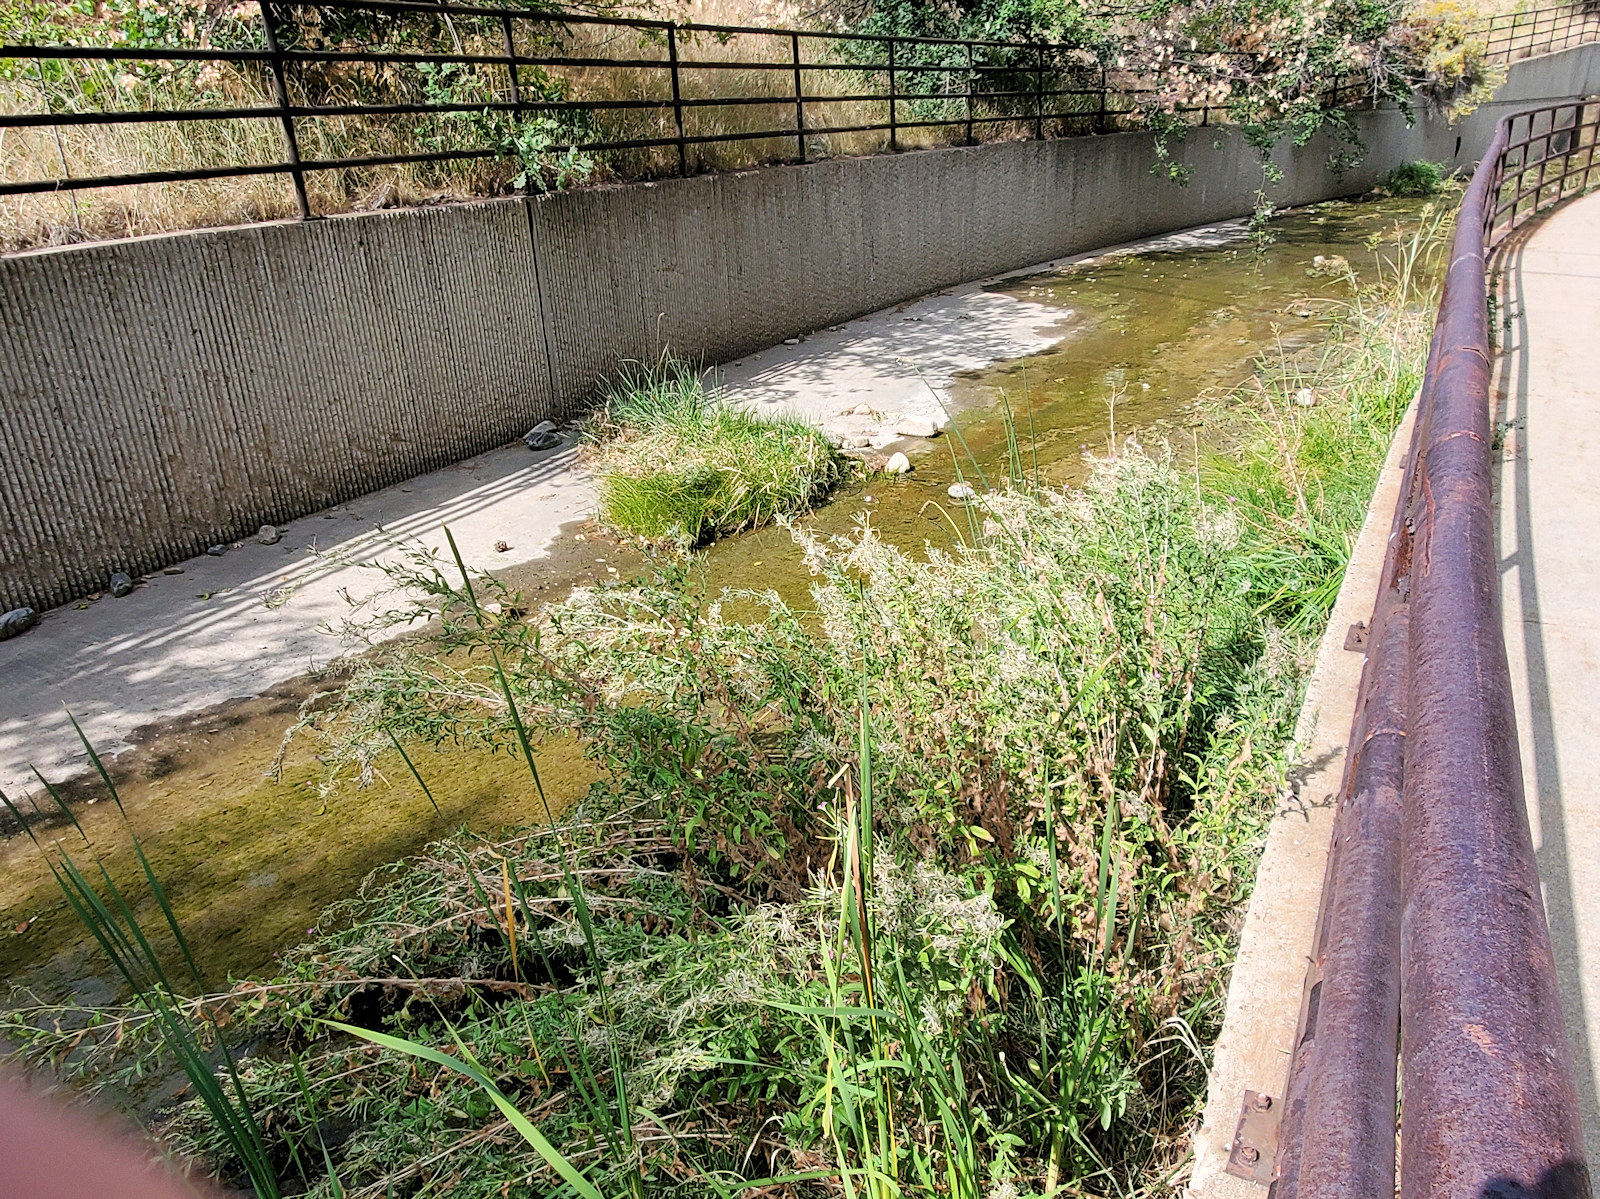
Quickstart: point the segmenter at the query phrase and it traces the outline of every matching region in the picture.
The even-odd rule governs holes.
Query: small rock
[[[273,525],[262,525],[258,531],[256,538],[261,545],[271,545],[277,543],[281,538],[281,531]]]
[[[1305,407],[1310,407],[1315,405],[1316,401],[1316,393],[1310,388],[1301,388],[1295,394],[1296,403],[1300,406]]]
[[[218,557],[222,556],[227,552],[228,546],[225,544],[215,544],[208,547],[205,552],[209,556]]]
[[[23,607],[6,612],[0,619],[0,640],[6,640],[24,633],[33,627],[38,621],[38,614],[33,608]]]
[[[108,583],[108,589],[111,595],[118,598],[125,597],[133,591],[135,585],[133,579],[127,574],[123,572],[117,572],[110,576]]]
[[[530,451],[544,451],[559,447],[563,440],[554,421],[545,420],[535,425],[522,439]]]
[[[171,576],[180,575],[184,573],[184,568],[180,567],[169,567],[163,569],[163,574]]]
[[[497,553],[503,553],[508,552],[511,547],[505,540],[495,541],[494,548]]]
[[[1297,311],[1295,315],[1301,318],[1310,318],[1313,313],[1309,310],[1303,309]]]
[[[865,416],[871,416],[873,411],[869,405],[865,403],[860,403],[851,410],[854,415]]]
[[[785,338],[783,344],[787,346],[794,346],[800,344],[800,338]]]
[[[912,466],[907,456],[901,452],[896,452],[890,456],[884,467],[884,474],[899,475],[908,473],[912,470]]]
[[[941,430],[940,422],[931,417],[906,417],[899,421],[895,428],[895,433],[900,436],[922,438],[933,438],[938,436]]]
[[[950,485],[947,489],[947,494],[950,498],[964,502],[971,501],[977,498],[977,493],[971,486],[963,482]]]
[[[840,448],[847,450],[860,450],[870,448],[872,443],[869,436],[847,436],[841,439]]]

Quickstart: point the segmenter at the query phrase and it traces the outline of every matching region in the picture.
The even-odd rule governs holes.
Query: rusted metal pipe
[[[1586,1199],[1591,1194],[1570,1059],[1525,805],[1500,606],[1492,495],[1484,210],[1508,129],[1503,122],[1464,199],[1435,335],[1433,397],[1418,453],[1413,520],[1409,708],[1402,839],[1401,999],[1403,1033],[1401,1199],[1482,1199],[1492,1196]]]
[[[1513,121],[1533,119],[1554,109],[1508,117],[1501,124],[1463,200],[1369,640],[1297,1044],[1287,1084],[1272,1199],[1392,1199],[1395,1181],[1396,1030],[1402,1043],[1401,1199],[1588,1198],[1591,1194],[1563,1020],[1526,812],[1501,620],[1492,500],[1485,249],[1516,224],[1516,212],[1499,228],[1501,180],[1526,168],[1526,153],[1507,166]]]
[[[1410,537],[1407,516],[1415,450],[1428,397],[1425,390],[1417,399],[1410,450],[1394,513],[1367,644],[1297,1042],[1285,1091],[1283,1119],[1272,1199],[1393,1199],[1396,1068],[1399,1016],[1400,822],[1409,646]]]

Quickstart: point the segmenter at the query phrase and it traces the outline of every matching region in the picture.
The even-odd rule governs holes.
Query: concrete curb
[[[1393,439],[1319,650],[1295,730],[1296,759],[1291,792],[1273,817],[1241,935],[1239,951],[1228,990],[1223,1028],[1216,1042],[1203,1120],[1194,1140],[1194,1166],[1188,1193],[1196,1199],[1260,1199],[1262,1186],[1224,1173],[1245,1088],[1280,1097],[1283,1093],[1313,941],[1326,862],[1364,657],[1343,647],[1350,624],[1370,619],[1415,413],[1414,403]]]

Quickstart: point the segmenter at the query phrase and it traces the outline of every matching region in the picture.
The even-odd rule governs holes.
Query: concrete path
[[[66,606],[45,614],[39,628],[0,645],[0,789],[13,794],[37,788],[30,766],[57,780],[84,769],[85,755],[64,714],[72,710],[102,755],[116,755],[138,729],[250,695],[327,665],[346,648],[332,633],[359,608],[379,606],[386,579],[372,566],[406,543],[442,550],[449,525],[470,567],[489,569],[524,567],[553,557],[596,506],[593,484],[572,446],[537,457],[516,444],[296,521],[272,547],[248,541],[222,555],[181,562],[181,574],[155,574],[131,596]],[[898,306],[734,362],[714,372],[730,398],[764,412],[799,414],[840,438],[878,447],[900,440],[894,429],[911,417],[939,417],[956,373],[1048,348],[1071,330],[1071,312],[987,291],[985,280]],[[1229,222],[1013,272],[1018,276],[1108,254],[1220,245],[1243,236],[1242,222]]]
[[[1505,258],[1499,285],[1502,353],[1497,363],[1497,396],[1504,439],[1498,481],[1498,509],[1505,638],[1512,677],[1525,786],[1578,1085],[1590,1163],[1600,1162],[1600,195],[1558,209]]]

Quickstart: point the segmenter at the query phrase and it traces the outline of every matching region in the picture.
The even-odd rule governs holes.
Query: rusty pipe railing
[[[1283,1095],[1277,1151],[1270,1169],[1246,1140],[1250,1112],[1270,1109],[1272,1097],[1252,1096],[1229,1169],[1272,1184],[1274,1199],[1394,1199],[1398,1095],[1402,1095],[1397,1192],[1405,1199],[1482,1199],[1493,1196],[1587,1199],[1591,1194],[1570,1060],[1525,804],[1501,617],[1493,515],[1486,260],[1492,249],[1537,213],[1600,184],[1600,102],[1554,105],[1504,118],[1464,195],[1372,620],[1296,1045]]]

